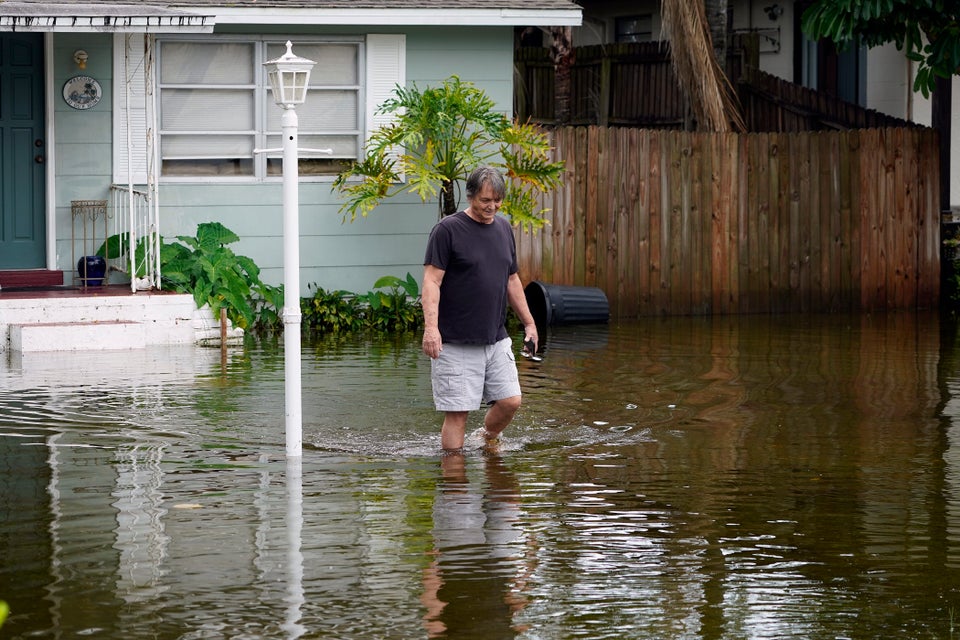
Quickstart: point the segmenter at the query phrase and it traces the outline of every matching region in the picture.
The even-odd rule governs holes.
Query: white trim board
[[[582,21],[581,10],[489,9],[447,9],[440,11],[429,9],[299,9],[279,10],[275,8],[216,8],[216,25],[238,24],[279,25],[297,24],[302,25],[422,26],[524,26],[534,24],[541,26],[579,26]]]

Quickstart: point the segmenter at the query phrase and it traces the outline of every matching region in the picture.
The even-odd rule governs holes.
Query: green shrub
[[[373,290],[361,295],[341,290],[329,292],[315,285],[309,285],[314,291],[313,295],[301,300],[302,319],[303,328],[324,333],[342,333],[368,330],[380,333],[411,331],[423,326],[423,315],[420,303],[418,283],[409,272],[405,279],[390,275],[382,277],[375,282]]]
[[[418,283],[408,271],[405,281],[393,275],[381,277],[374,285],[374,290],[357,298],[365,305],[364,314],[366,327],[377,332],[401,332],[415,330],[423,325],[423,313],[420,303]]]
[[[363,324],[359,301],[352,293],[341,290],[329,292],[315,285],[309,285],[316,290],[311,297],[301,299],[302,328],[324,333],[334,333],[359,331]]]

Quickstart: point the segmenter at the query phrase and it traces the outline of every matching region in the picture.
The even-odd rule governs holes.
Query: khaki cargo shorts
[[[435,407],[439,411],[472,411],[480,408],[481,404],[521,395],[518,373],[510,337],[491,345],[444,344],[439,357],[431,360],[431,377]]]

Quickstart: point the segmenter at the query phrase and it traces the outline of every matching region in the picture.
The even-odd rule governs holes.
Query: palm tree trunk
[[[566,124],[570,121],[571,113],[570,99],[571,95],[571,71],[574,61],[574,49],[572,45],[572,32],[569,26],[551,27],[552,42],[550,50],[555,70],[555,97],[554,104],[555,112],[554,116],[557,124]]]
[[[726,72],[727,69],[727,44],[729,28],[728,0],[704,0],[706,16],[717,61]]]
[[[454,187],[453,181],[444,180],[441,189],[440,196],[441,218],[457,212],[457,202],[455,198]]]

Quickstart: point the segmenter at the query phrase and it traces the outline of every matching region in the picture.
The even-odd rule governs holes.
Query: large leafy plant
[[[538,194],[554,188],[561,183],[563,163],[551,161],[547,137],[534,125],[512,122],[496,109],[495,102],[473,84],[452,76],[439,86],[420,89],[415,84],[409,88],[397,86],[392,97],[379,106],[378,113],[393,115],[392,122],[376,131],[367,142],[365,155],[338,175],[333,186],[345,199],[340,209],[345,218],[352,220],[369,214],[383,200],[402,192],[416,193],[424,202],[437,198],[440,216],[454,214],[459,204],[457,186],[476,165],[487,164],[500,168],[508,178],[507,193],[501,210],[513,223],[534,229],[544,225],[543,209],[538,209]]]
[[[216,318],[223,307],[234,325],[244,328],[273,324],[279,317],[277,310],[283,308],[282,288],[264,284],[260,279],[260,269],[251,258],[235,253],[228,245],[238,241],[239,237],[219,222],[199,223],[196,236],[177,236],[177,242],[163,242],[160,253],[161,274],[164,284],[177,291],[192,294],[199,309],[208,303]]]

